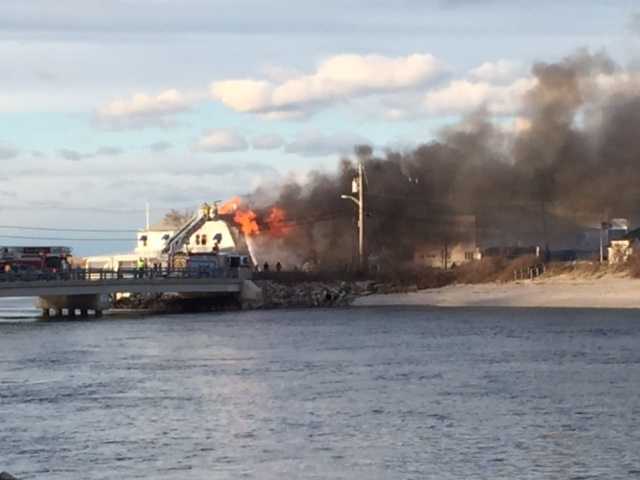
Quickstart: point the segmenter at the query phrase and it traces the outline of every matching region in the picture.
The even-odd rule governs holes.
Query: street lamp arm
[[[360,206],[360,201],[354,197],[349,195],[341,195],[340,199],[348,199],[352,201],[358,206]]]

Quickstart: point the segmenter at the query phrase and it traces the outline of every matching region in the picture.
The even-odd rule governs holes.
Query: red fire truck
[[[17,273],[23,271],[34,271],[57,272],[63,271],[67,269],[72,255],[70,247],[54,246],[0,246],[0,272],[12,272]]]

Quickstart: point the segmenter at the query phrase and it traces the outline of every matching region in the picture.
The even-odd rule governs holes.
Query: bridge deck
[[[92,280],[46,280],[24,281],[0,282],[0,297],[40,297],[64,295],[91,295],[110,294],[119,292],[142,293],[218,293],[222,294],[239,293],[242,288],[242,279],[212,278],[124,278],[122,279]]]

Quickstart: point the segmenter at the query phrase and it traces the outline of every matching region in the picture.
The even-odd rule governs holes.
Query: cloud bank
[[[201,152],[214,153],[243,151],[248,149],[249,144],[243,135],[231,129],[211,129],[204,133],[194,146],[194,150]]]
[[[142,128],[150,126],[165,126],[171,123],[170,118],[176,114],[189,110],[194,103],[194,99],[175,89],[168,89],[156,95],[141,93],[134,94],[129,98],[114,100],[99,108],[96,113],[96,121],[99,126],[116,129],[125,128]]]
[[[430,54],[414,54],[403,57],[388,57],[380,55],[365,55],[345,54],[331,57],[320,63],[313,73],[295,75],[277,84],[269,80],[239,79],[214,82],[210,88],[211,97],[237,112],[273,115],[302,115],[320,107],[375,93],[394,92],[401,90],[418,88],[442,73],[444,69],[443,63]]]

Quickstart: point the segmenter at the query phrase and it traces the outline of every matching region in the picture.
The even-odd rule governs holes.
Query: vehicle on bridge
[[[25,272],[34,273],[38,272],[51,273],[67,271],[70,267],[72,255],[71,248],[62,246],[0,246],[0,272],[7,273],[21,273]]]

